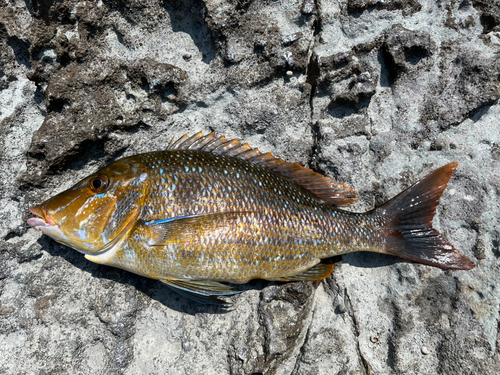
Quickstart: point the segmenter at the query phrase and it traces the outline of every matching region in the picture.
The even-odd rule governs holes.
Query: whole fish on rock
[[[334,265],[322,262],[325,258],[357,251],[367,251],[394,255],[410,260],[446,269],[465,270],[473,268],[474,264],[461,254],[432,227],[432,220],[439,199],[457,165],[453,163],[443,166],[381,206],[366,213],[352,213],[337,208],[355,202],[355,193],[351,188],[294,163],[290,163],[235,140],[230,141],[213,133],[203,136],[201,132],[190,138],[186,135],[171,143],[165,151],[146,153],[120,159],[82,180],[73,187],[29,210],[39,217],[28,219],[28,224],[61,243],[82,252],[88,260],[124,269],[143,276],[160,280],[187,296],[203,302],[226,304],[217,297],[238,293],[225,283],[245,283],[253,279],[288,281],[322,280],[331,274]]]

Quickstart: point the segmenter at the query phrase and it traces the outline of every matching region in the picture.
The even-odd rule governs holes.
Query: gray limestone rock
[[[344,0],[237,1],[193,0],[153,1],[125,0],[79,1],[0,1],[0,219],[0,373],[175,374],[430,374],[470,373],[497,374],[499,364],[500,256],[500,13],[498,1],[378,1]],[[80,254],[28,228],[29,207],[67,188],[96,169],[120,157],[164,148],[171,138],[203,130],[235,137],[290,161],[300,163],[354,187],[359,196],[351,210],[366,211],[382,203],[439,166],[457,160],[460,164],[440,202],[434,226],[478,266],[470,271],[445,271],[378,254],[356,253],[337,257],[334,273],[321,283],[270,283],[256,280],[243,287],[230,310],[194,303],[156,282],[116,269],[89,263]]]

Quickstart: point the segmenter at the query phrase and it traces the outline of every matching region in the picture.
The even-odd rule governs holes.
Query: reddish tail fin
[[[467,270],[471,269],[475,266],[471,261],[457,251],[439,232],[432,228],[432,220],[439,200],[452,174],[458,163],[451,163],[438,169],[375,210],[375,214],[382,216],[388,224],[384,252],[417,262],[446,269]]]

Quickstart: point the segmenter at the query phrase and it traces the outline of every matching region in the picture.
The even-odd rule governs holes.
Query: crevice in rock
[[[402,331],[401,322],[401,309],[392,301],[391,306],[393,312],[395,328],[388,337],[388,341],[387,364],[391,369],[395,371],[398,367],[396,352],[397,348],[397,338],[398,332]]]
[[[422,5],[416,0],[402,0],[390,1],[364,0],[349,0],[347,3],[347,10],[350,15],[358,19],[364,12],[370,13],[377,10],[379,11],[384,10],[394,11],[395,10],[401,10],[404,17],[410,16],[422,9]]]
[[[500,335],[499,337],[500,331],[500,320],[497,319],[496,331],[495,335],[496,339],[494,344],[495,344],[493,348],[493,352],[496,353],[498,352],[499,348],[498,348],[497,344],[500,340]],[[499,310],[500,308],[499,304],[498,306],[497,304],[497,310]]]
[[[393,57],[389,52],[387,44],[384,43],[379,52],[378,59],[381,67],[380,78],[380,85],[383,87],[392,87],[397,79],[399,74],[395,61]]]
[[[351,318],[355,336],[356,336],[356,348],[358,356],[360,359],[364,369],[363,374],[368,375],[373,373],[371,366],[367,360],[364,356],[360,348],[359,340],[360,332],[359,323],[356,317],[352,300],[349,293],[347,288],[345,288],[344,293],[347,298],[349,305],[348,313]]]
[[[322,29],[322,22],[320,4],[319,0],[314,0],[314,11],[316,19],[313,23],[314,30],[313,34],[315,38],[311,48],[312,52],[309,54],[309,58],[307,66],[307,78],[306,82],[311,86],[309,99],[311,126],[311,131],[313,139],[313,144],[310,153],[308,163],[309,166],[313,171],[324,174],[319,168],[317,153],[318,146],[320,138],[320,130],[314,118],[314,102],[320,74],[319,61],[318,55],[314,51],[317,42]]]
[[[19,237],[22,235],[15,231],[10,231],[10,233],[9,231],[5,237],[4,236],[4,241],[7,241],[13,238]]]
[[[300,346],[298,355],[297,355],[294,367],[291,373],[292,374],[296,374],[299,369],[299,363],[302,362],[302,359],[305,353],[305,347],[309,340],[310,336],[310,332],[312,323],[315,315],[314,310],[314,306],[311,308],[313,309],[311,318],[307,327],[307,330],[303,341]]]
[[[311,131],[313,138],[313,144],[310,152],[309,159],[308,163],[310,168],[316,172],[324,174],[324,171],[320,170],[317,155],[319,142],[321,138],[320,128],[317,123],[314,119],[314,99],[318,83],[318,80],[320,72],[318,61],[318,56],[314,53],[312,53],[309,62],[307,72],[308,70],[307,83],[311,84],[311,89],[309,101],[310,109],[311,127]]]
[[[306,82],[311,85],[310,100],[309,100],[311,112],[311,120],[313,117],[313,101],[316,91],[318,83],[318,80],[320,72],[318,60],[318,56],[313,52],[309,59],[307,70],[307,78]]]
[[[14,36],[9,37],[7,44],[11,47],[15,55],[16,60],[19,65],[23,65],[30,69],[31,69],[30,55],[29,51],[30,43],[21,39],[14,35]]]
[[[319,35],[322,29],[322,19],[320,9],[321,9],[321,5],[320,0],[314,0],[314,6],[316,18],[313,24],[314,30],[314,34],[312,35],[316,36]]]
[[[313,144],[311,150],[311,154],[309,160],[309,167],[314,171],[323,175],[327,173],[319,166],[318,153],[319,143],[322,137],[321,131],[319,126],[317,122],[313,124],[311,129],[313,137]]]
[[[264,357],[262,366],[265,370],[265,374],[275,374],[282,364],[293,359],[292,355],[296,347],[302,345],[299,340],[304,339],[303,333],[308,331],[311,323],[310,315],[312,314],[312,308],[314,295],[313,290],[312,283],[288,283],[281,287],[277,287],[264,290],[261,294],[261,300],[258,307],[258,316],[259,324],[263,331],[262,346]],[[290,304],[292,308],[284,321],[280,314],[283,308],[283,304]]]
[[[311,116],[311,131],[313,138],[313,143],[309,157],[309,167],[314,171],[319,173],[324,174],[324,171],[320,170],[318,160],[318,145],[321,138],[321,134],[320,129],[317,123],[314,119],[314,99],[318,85],[318,80],[320,71],[318,61],[318,56],[313,52],[311,55],[307,69],[307,81],[311,86],[311,91],[309,99],[309,105]]]

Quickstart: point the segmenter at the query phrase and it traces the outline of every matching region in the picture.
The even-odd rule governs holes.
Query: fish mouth
[[[42,228],[48,228],[56,226],[56,225],[52,218],[47,211],[43,206],[35,206],[30,208],[31,212],[40,217],[32,218],[27,220],[28,225],[42,232],[43,232]]]
[[[80,247],[71,239],[65,234],[59,225],[55,223],[53,219],[48,212],[46,208],[40,205],[41,206],[35,206],[30,208],[30,211],[39,217],[30,218],[26,221],[30,226],[44,234],[50,237],[56,241],[64,245],[69,246],[85,254],[87,253],[79,248]]]

